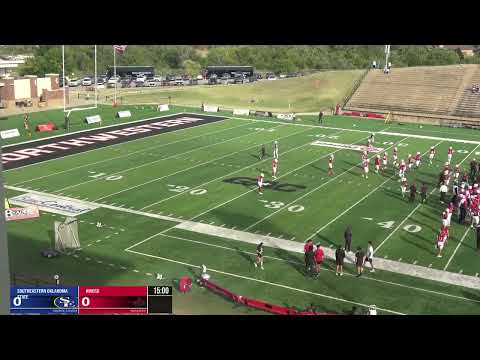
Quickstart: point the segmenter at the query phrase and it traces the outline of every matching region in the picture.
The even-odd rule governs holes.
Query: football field
[[[480,256],[475,250],[476,232],[457,222],[457,214],[453,216],[449,239],[442,258],[436,258],[435,240],[445,205],[440,204],[437,183],[451,145],[455,150],[451,165],[459,164],[468,171],[471,158],[480,157],[480,135],[444,130],[414,131],[389,124],[362,125],[360,120],[344,120],[341,127],[333,122],[327,126],[266,121],[256,119],[223,117],[202,124],[101,146],[8,169],[4,173],[8,197],[14,205],[25,195],[74,201],[92,209],[78,215],[81,249],[53,260],[39,258],[38,252],[52,244],[53,222],[64,217],[54,211],[43,211],[40,219],[8,223],[9,243],[14,271],[42,274],[47,277],[54,271],[61,271],[65,279],[73,283],[94,285],[159,283],[154,274],[162,273],[167,283],[186,275],[198,274],[198,267],[203,263],[210,269],[212,280],[237,293],[283,305],[303,307],[313,304],[326,311],[342,311],[353,306],[376,305],[382,314],[475,314],[480,312]],[[348,224],[352,227],[354,248],[373,242],[376,260],[383,264],[376,273],[368,273],[368,264],[363,278],[355,278],[353,265],[346,265],[346,277],[335,277],[335,263],[328,259],[318,279],[307,278],[303,273],[303,243],[309,238],[330,252],[343,242],[343,232]],[[409,183],[415,182],[418,189],[426,182],[429,196],[426,204],[421,204],[419,194],[413,203],[401,197],[399,178],[392,165],[393,147],[398,147],[400,160],[419,151],[422,155],[422,165],[406,173]],[[372,152],[368,180],[362,177],[360,149],[365,145],[372,130],[376,132],[374,145],[381,157],[386,150],[389,157],[387,169],[374,173]],[[255,246],[265,238],[265,271],[253,267]],[[273,143],[276,139],[279,145],[279,170],[275,181],[271,176]],[[256,178],[263,172],[267,183],[262,196],[257,193]],[[432,165],[428,165],[428,151],[434,145],[438,153]],[[334,175],[328,176],[328,158],[334,154]],[[262,144],[267,146],[267,158],[259,159],[259,151]],[[445,274],[451,281],[435,281],[436,274]],[[195,118],[196,114],[178,114],[178,118]],[[98,221],[105,225],[100,228],[94,226]]]

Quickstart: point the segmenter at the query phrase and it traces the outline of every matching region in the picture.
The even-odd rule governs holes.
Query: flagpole
[[[113,48],[114,54],[114,74],[115,82],[114,99],[114,105],[116,105],[116,93],[117,87],[116,70],[116,52],[115,48]]]

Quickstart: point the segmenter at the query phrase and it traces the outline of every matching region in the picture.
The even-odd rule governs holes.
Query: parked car
[[[287,75],[285,74],[281,74],[280,73],[279,78],[283,79],[287,77]]]
[[[145,85],[145,81],[142,81],[142,79],[139,79],[137,78],[134,83],[135,83],[135,87],[144,87]]]
[[[82,86],[91,86],[92,84],[92,79],[89,77],[85,77],[82,81]]]
[[[144,86],[149,87],[156,87],[161,85],[161,81],[160,81],[156,79],[151,79],[146,81],[145,80]]]
[[[269,80],[277,80],[277,79],[276,75],[272,73],[268,73],[267,75],[266,73],[266,79]]]
[[[199,80],[203,80],[204,79],[202,75],[197,75],[196,79]]]
[[[145,82],[147,79],[148,78],[144,75],[140,75],[136,77],[136,81],[140,81]]]
[[[120,82],[121,81],[119,76],[115,77],[115,76],[109,79],[107,83],[107,87],[112,88],[116,86],[115,84],[117,84],[117,87]]]
[[[234,79],[234,83],[237,84],[239,83],[242,84],[246,82],[247,82],[247,80],[245,74],[241,73],[236,73]]]
[[[72,87],[80,86],[81,84],[81,80],[79,79],[71,79],[68,83],[69,86]]]
[[[105,79],[103,78],[98,78],[97,81],[97,85],[105,85]]]

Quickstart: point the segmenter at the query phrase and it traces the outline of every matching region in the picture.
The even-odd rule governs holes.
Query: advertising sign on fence
[[[11,138],[20,136],[20,134],[17,128],[13,129],[12,129],[1,131],[0,132],[0,137],[3,139]]]
[[[250,110],[246,109],[234,109],[233,111],[233,115],[248,115],[250,114]]]
[[[204,112],[217,112],[219,111],[219,107],[218,106],[204,105],[203,108]]]
[[[10,208],[5,210],[5,217],[6,221],[24,220],[27,219],[38,218],[40,215],[39,210],[37,206],[28,206],[30,207],[20,208]]]
[[[100,123],[102,122],[100,115],[96,115],[92,116],[87,116],[85,119],[85,121],[87,124]]]
[[[287,120],[291,121],[295,119],[295,115],[293,114],[278,114],[277,117],[278,119]]]
[[[165,111],[169,111],[169,105],[167,104],[162,104],[157,106],[157,111],[161,112]]]
[[[121,118],[127,117],[131,117],[131,112],[127,110],[125,111],[121,111],[117,112],[116,117]]]

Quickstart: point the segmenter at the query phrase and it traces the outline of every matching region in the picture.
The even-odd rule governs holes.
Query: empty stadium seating
[[[371,70],[344,108],[351,110],[370,111],[388,111],[401,113],[424,114],[437,114],[441,117],[459,116],[464,117],[480,117],[480,95],[476,95],[466,90],[473,83],[480,83],[480,65],[456,65],[452,66],[395,68],[387,75],[381,70]]]

